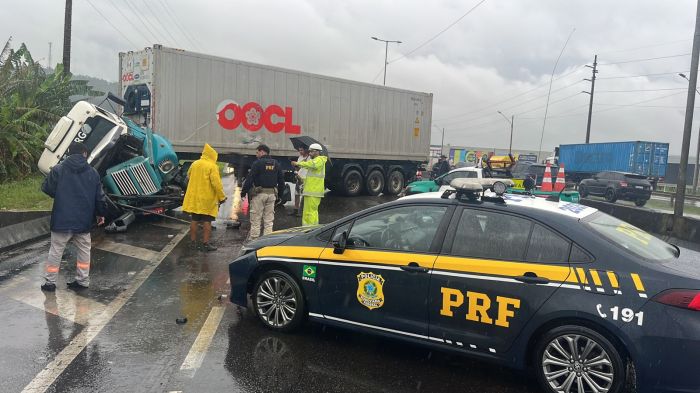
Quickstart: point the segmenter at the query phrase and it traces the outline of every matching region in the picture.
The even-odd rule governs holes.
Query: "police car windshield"
[[[678,257],[677,250],[671,245],[636,227],[623,221],[601,212],[596,212],[584,220],[593,230],[615,244],[640,257],[650,260],[665,260]]]

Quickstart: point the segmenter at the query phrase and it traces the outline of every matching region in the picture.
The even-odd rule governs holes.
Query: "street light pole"
[[[697,194],[698,180],[699,173],[700,167],[700,127],[699,127],[695,161],[693,181],[693,194]],[[686,75],[682,73],[677,74],[689,82],[691,82]],[[696,92],[700,95],[700,91],[696,88]]]
[[[388,63],[388,43],[395,43],[399,44],[403,42],[399,41],[385,40],[372,36],[374,37],[371,37],[373,40],[380,41],[385,43],[385,51],[384,72],[384,76],[383,85],[386,85],[386,71]]]
[[[512,141],[513,137],[514,119],[514,115],[511,116],[511,119],[508,119],[501,111],[497,111],[500,115],[504,117],[504,119],[510,123],[510,138],[509,151],[509,155],[513,154],[512,153]]]

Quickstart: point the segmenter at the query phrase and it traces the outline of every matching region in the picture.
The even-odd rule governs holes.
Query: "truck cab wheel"
[[[366,179],[366,189],[368,194],[372,196],[376,196],[380,194],[384,189],[384,177],[380,170],[374,170],[369,173]]]
[[[396,170],[391,172],[388,177],[385,187],[384,192],[389,195],[397,195],[403,190],[405,181],[404,174],[400,171]]]
[[[354,169],[352,169],[347,171],[343,177],[343,189],[344,193],[348,196],[355,196],[359,195],[362,191],[363,187],[363,179],[361,173]]]

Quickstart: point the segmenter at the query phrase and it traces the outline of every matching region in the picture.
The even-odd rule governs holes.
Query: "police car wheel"
[[[543,388],[548,392],[564,393],[593,392],[618,393],[624,388],[627,372],[627,367],[616,347],[602,335],[591,329],[580,326],[567,325],[555,328],[543,336],[536,347],[535,358],[538,379]]]
[[[286,273],[278,270],[271,270],[263,274],[258,280],[253,290],[252,299],[255,313],[260,321],[268,328],[279,331],[289,331],[293,330],[299,326],[304,318],[305,308],[305,304],[302,292],[295,279]]]

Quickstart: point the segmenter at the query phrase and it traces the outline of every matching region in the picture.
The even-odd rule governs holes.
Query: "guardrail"
[[[652,194],[654,196],[662,196],[670,198],[670,202],[672,206],[673,204],[676,196],[675,192],[654,191]],[[689,194],[691,195],[687,194],[685,196],[685,200],[688,201],[692,201],[696,202],[700,201],[700,196]]]

